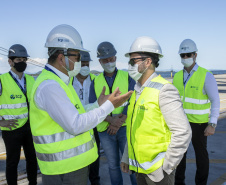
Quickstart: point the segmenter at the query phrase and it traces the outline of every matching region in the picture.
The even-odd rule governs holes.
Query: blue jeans
[[[123,154],[125,145],[127,141],[126,134],[126,126],[122,126],[118,131],[116,135],[109,135],[107,132],[107,130],[103,132],[99,132],[99,137],[107,159],[109,167],[109,172],[111,180],[111,184],[114,185],[123,185],[123,180],[121,171],[120,166],[120,153]],[[131,184],[133,185],[137,185],[136,180],[135,174],[131,174],[130,176]]]

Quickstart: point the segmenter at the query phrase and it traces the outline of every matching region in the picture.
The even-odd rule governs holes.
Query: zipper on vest
[[[138,166],[135,154],[133,145],[132,144],[132,140],[131,142],[132,138],[131,136],[132,134],[132,125],[133,121],[132,123],[134,113],[135,105],[136,105],[136,101],[135,101],[133,109],[133,112],[131,117],[131,121],[130,134],[130,144],[132,148],[134,156],[134,158],[136,162],[137,170],[137,174],[138,172]]]

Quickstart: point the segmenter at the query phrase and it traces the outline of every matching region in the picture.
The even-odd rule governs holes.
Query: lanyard
[[[28,115],[29,113],[29,107],[28,98],[26,92],[26,78],[24,78],[24,88],[23,88],[16,78],[12,75],[11,70],[9,73],[14,80],[17,84],[25,96],[28,110]],[[28,119],[29,121],[29,118]]]
[[[46,70],[51,72],[58,76],[59,77],[54,71],[47,66],[45,66],[45,68]]]
[[[184,82],[184,78],[183,76],[183,81],[184,85],[184,87],[186,83],[189,78],[189,77],[191,73],[190,72],[186,79]]]
[[[14,80],[17,84],[25,96],[26,96],[26,78],[24,78],[24,88],[23,88],[16,78],[15,78],[11,72],[11,70],[9,73]]]

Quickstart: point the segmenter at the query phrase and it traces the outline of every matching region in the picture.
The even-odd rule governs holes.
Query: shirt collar
[[[196,63],[192,69],[190,73],[196,71],[197,71],[198,67],[199,67],[197,63]],[[183,71],[187,73],[187,72],[184,68]]]
[[[10,71],[15,78],[21,80],[25,77],[24,72],[21,79],[20,79],[18,75],[11,70]]]
[[[69,76],[66,75],[57,69],[53,66],[49,64],[46,64],[47,68],[48,67],[55,72],[64,83],[68,85],[70,80]]]
[[[134,87],[134,89],[137,93],[141,93],[146,86],[147,88],[148,83],[154,78],[158,76],[156,72],[154,72],[145,82],[141,87],[141,84],[138,82],[136,83]]]

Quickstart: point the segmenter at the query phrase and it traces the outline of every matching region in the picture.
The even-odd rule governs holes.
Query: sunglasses
[[[185,56],[190,57],[195,53],[182,53],[184,54],[180,54],[181,58],[184,58]]]
[[[80,56],[81,58],[80,54],[68,54],[64,56],[74,56],[78,59],[80,60]]]
[[[138,61],[139,60],[145,60],[146,58],[150,58],[148,57],[142,57],[140,58],[131,58],[128,63],[132,66],[134,66]]]

